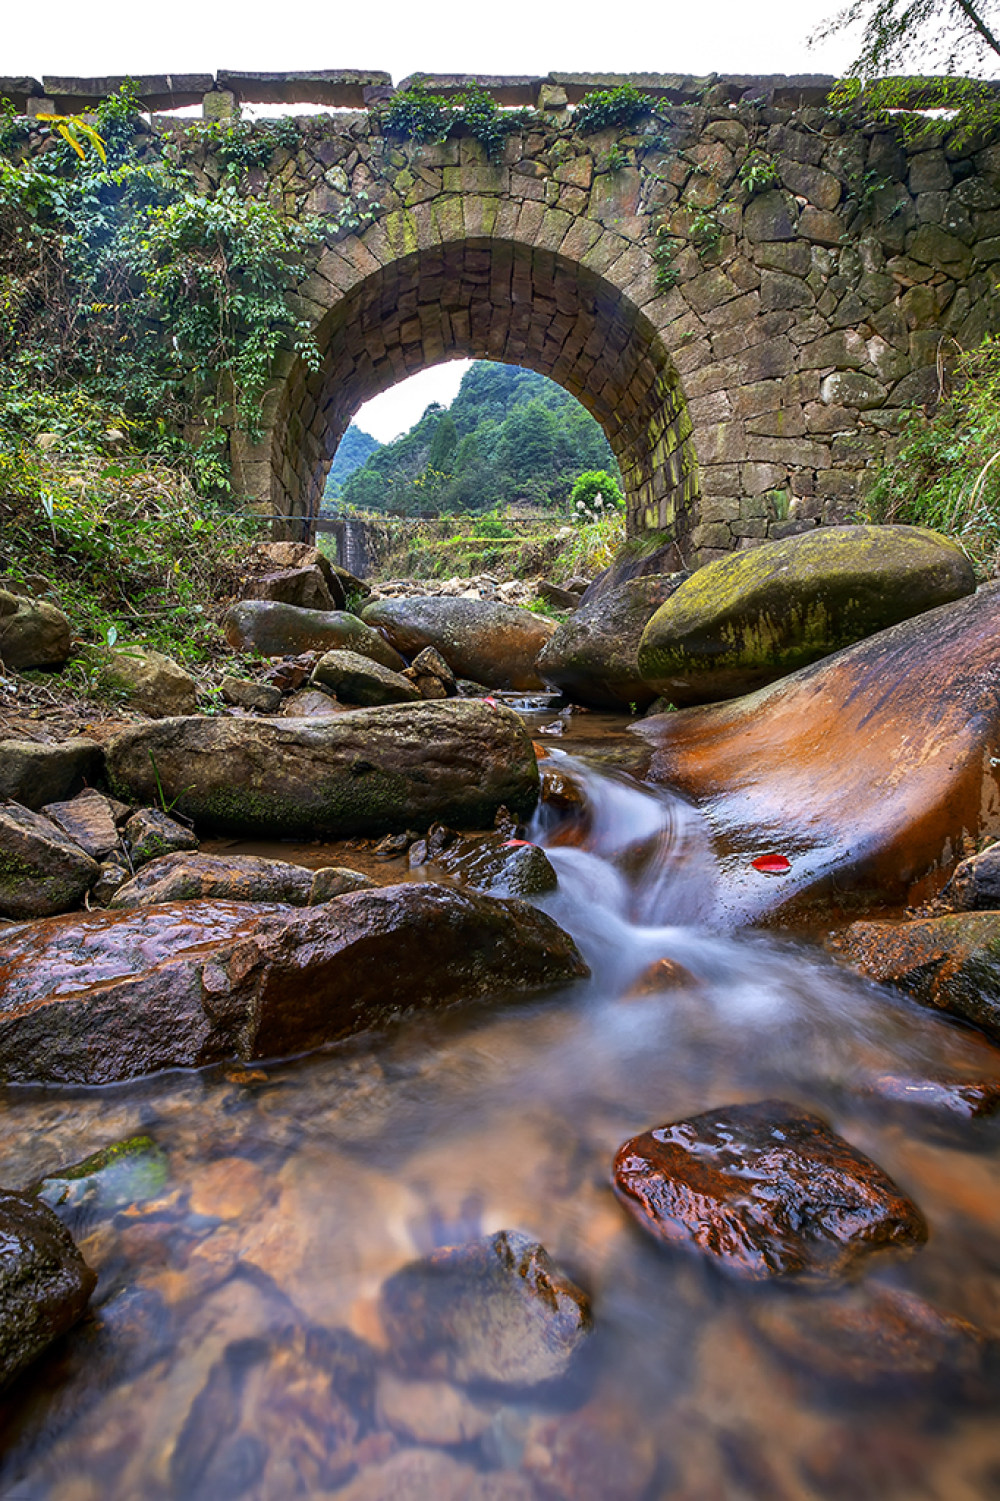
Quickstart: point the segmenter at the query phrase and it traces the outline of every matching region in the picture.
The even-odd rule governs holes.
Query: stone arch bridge
[[[531,114],[509,136],[497,162],[470,136],[423,144],[385,134],[378,107],[394,94],[387,74],[220,74],[216,78],[139,80],[151,109],[205,96],[205,114],[222,119],[246,103],[319,103],[328,113],[297,116],[299,146],[279,146],[266,169],[250,170],[247,189],[278,201],[289,214],[323,219],[327,230],[293,302],[319,347],[318,370],[288,350],[279,354],[263,405],[263,437],[254,445],[233,431],[231,452],[237,488],[302,532],[315,520],[327,467],[350,420],[362,402],[425,366],[460,356],[493,359],[530,367],[562,384],[600,421],[623,472],[630,531],[667,531],[686,565],[851,514],[868,468],[880,462],[908,406],[934,402],[947,364],[1000,324],[1000,144],[950,142],[947,126],[907,148],[897,127],[852,125],[825,103],[833,79],[575,75],[479,79],[501,106],[527,106]],[[573,109],[588,92],[628,81],[656,103],[635,127],[582,133]],[[56,107],[81,107],[119,80],[19,80],[29,114],[46,95]],[[188,152],[208,186],[219,169],[204,142]],[[434,93],[456,93],[469,78],[427,78]],[[154,131],[177,132],[177,120],[153,114]]]

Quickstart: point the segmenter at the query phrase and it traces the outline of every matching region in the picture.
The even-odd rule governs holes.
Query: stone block
[[[798,277],[775,271],[766,270],[762,272],[760,294],[762,311],[767,312],[795,309],[812,305],[815,300],[814,295],[806,283]]]
[[[795,277],[804,277],[809,274],[812,264],[810,246],[801,240],[763,242],[754,248],[753,257],[757,266],[768,270],[782,272]]]
[[[880,406],[884,403],[887,394],[886,387],[872,377],[859,371],[838,371],[826,377],[821,384],[820,395],[822,402],[828,405],[839,405],[864,410]]]
[[[777,378],[791,372],[794,367],[795,359],[794,347],[786,337],[780,336],[755,345],[738,358],[736,364],[740,383],[750,383]],[[732,372],[728,371],[728,380],[732,379]]]
[[[910,158],[908,177],[908,183],[910,190],[914,195],[951,189],[953,179],[952,170],[942,150],[922,151]]]
[[[799,365],[802,370],[821,369],[832,367],[836,369],[853,369],[862,367],[869,359],[867,344],[863,337],[853,329],[844,329],[827,334],[804,346],[800,351]]]
[[[771,190],[752,199],[744,211],[743,220],[744,234],[753,243],[792,240],[796,237],[798,214],[795,204],[787,195],[777,190]]]
[[[743,498],[740,503],[740,514],[743,519],[759,518],[765,515],[766,504],[762,498],[768,492],[784,483],[787,474],[784,466],[766,462],[748,462],[740,465],[740,475]]]
[[[685,284],[682,290],[683,295],[690,305],[699,313],[705,313],[722,305],[740,296],[740,291],[720,267],[713,267]]]
[[[821,210],[832,211],[840,201],[842,191],[841,184],[833,174],[810,164],[781,157],[777,161],[778,171],[784,186],[791,192]]]
[[[830,461],[829,449],[825,445],[803,438],[750,437],[747,441],[748,456],[751,460],[814,469],[829,467]]]
[[[821,246],[835,247],[841,244],[846,237],[847,229],[844,219],[836,213],[808,206],[803,209],[798,222],[798,232],[801,237]]]
[[[938,226],[923,224],[906,237],[906,251],[909,258],[917,262],[944,271],[949,275],[961,279],[967,275],[971,266],[971,251],[960,239]]]
[[[802,408],[796,405],[783,408],[746,420],[746,433],[761,436],[788,437],[804,436],[806,429]]]
[[[813,402],[806,405],[803,412],[806,429],[809,433],[831,434],[852,430],[857,426],[857,412],[844,407],[835,405],[828,405],[822,402]]]

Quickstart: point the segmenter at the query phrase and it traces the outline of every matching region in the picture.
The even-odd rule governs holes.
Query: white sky
[[[621,10],[590,0],[507,11],[462,0],[439,0],[432,6],[386,0],[373,6],[331,5],[328,0],[302,0],[285,10],[268,0],[168,0],[164,6],[140,6],[133,0],[100,0],[93,6],[74,0],[49,0],[43,7],[7,2],[3,19],[0,65],[1,74],[101,76],[163,72],[214,72],[218,69],[278,71],[345,67],[389,71],[396,82],[413,71],[536,74],[561,71],[796,73],[843,71],[852,57],[851,41],[841,36],[813,50],[806,45],[809,33],[840,6],[837,0],[715,0],[703,7],[670,0],[633,0]],[[451,402],[468,362],[453,362],[422,372],[368,403],[354,420],[382,442],[409,428],[431,401]]]

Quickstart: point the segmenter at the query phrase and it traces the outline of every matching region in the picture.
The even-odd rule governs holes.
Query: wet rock
[[[275,601],[300,608],[324,611],[342,609],[345,601],[342,588],[337,590],[338,597],[335,601],[321,570],[314,565],[277,570],[251,581],[244,588],[245,599]]]
[[[957,914],[905,922],[856,922],[828,942],[833,952],[861,974],[905,992],[920,1003],[952,1014],[980,1028],[996,1041],[1000,1041],[1000,913],[986,912]]]
[[[535,1417],[527,1430],[522,1461],[523,1469],[539,1483],[545,1496],[564,1501],[639,1501],[646,1497],[657,1466],[656,1437],[640,1419],[617,1404],[594,1402],[573,1413]]]
[[[395,600],[379,600],[367,605],[362,613],[364,622],[381,630],[398,652],[411,659],[430,646],[440,653],[456,677],[470,678],[499,688],[536,689],[543,686],[535,667],[536,657],[556,630],[556,622],[515,607],[481,600],[438,598],[418,598]]]
[[[458,689],[455,676],[447,662],[434,647],[427,647],[413,658],[411,669],[419,677],[429,677],[436,680],[444,687],[447,696],[454,696]]]
[[[377,883],[362,873],[346,867],[324,867],[314,872],[308,902],[310,906],[320,904],[353,891],[373,888]]]
[[[86,1211],[112,1212],[128,1205],[142,1202],[161,1194],[168,1180],[169,1170],[166,1156],[149,1136],[139,1134],[101,1149],[80,1162],[48,1174],[32,1188],[31,1193],[50,1207],[81,1218]]]
[[[495,1407],[473,1400],[460,1389],[445,1381],[426,1381],[405,1379],[387,1370],[379,1378],[377,1398],[378,1411],[382,1422],[403,1438],[420,1443],[451,1445],[471,1442],[481,1437],[491,1423]]]
[[[81,789],[86,781],[91,781],[100,775],[103,765],[103,752],[96,742],[81,737],[54,744],[42,744],[26,741],[0,740],[0,799],[10,799],[36,811],[46,804],[69,798]]]
[[[526,841],[508,837],[503,833],[492,833],[487,835],[468,838],[455,837],[432,858],[435,865],[473,889],[525,897],[539,895],[554,890],[558,884],[557,873],[541,847]]]
[[[155,807],[143,807],[125,821],[123,833],[133,867],[138,867],[158,857],[178,852],[188,852],[197,850],[199,841],[192,831]],[[155,785],[152,795],[157,795]]]
[[[136,911],[94,912],[11,928],[0,955],[0,1079],[98,1083],[138,1076],[161,1068],[198,1066],[235,1056],[245,1061],[300,1051],[390,1022],[411,1009],[442,1007],[482,996],[529,993],[587,973],[571,939],[549,918],[527,905],[426,883],[360,890],[308,909],[208,900],[156,905]]]
[[[0,915],[15,918],[38,918],[66,911],[75,906],[98,877],[99,866],[71,839],[45,817],[14,802],[0,804]]]
[[[662,1243],[713,1256],[725,1268],[747,1278],[840,1275],[862,1256],[881,1248],[914,1246],[926,1240],[927,1229],[918,1209],[878,1167],[831,1130],[822,1119],[778,1101],[765,1101],[716,1111],[660,1127],[627,1141],[618,1151],[614,1168],[615,1190],[639,1224]]]
[[[91,653],[103,689],[123,698],[131,707],[154,718],[193,713],[197,705],[197,689],[194,679],[170,658],[156,651],[132,647],[119,651],[102,650]]]
[[[220,687],[221,694],[225,702],[234,706],[267,714],[275,714],[280,707],[282,695],[280,689],[270,684],[249,681],[227,676],[222,679]]]
[[[97,1279],[80,1255],[69,1234],[48,1206],[18,1193],[0,1190],[0,1387],[7,1384],[42,1353],[46,1347],[81,1319]]]
[[[313,673],[312,682],[332,690],[341,702],[361,706],[370,706],[418,701],[421,696],[417,688],[403,677],[378,663],[349,650],[337,650],[326,653],[320,660]]]
[[[625,999],[633,999],[697,986],[698,982],[690,970],[676,961],[668,958],[660,958],[647,966],[625,992]]]
[[[834,1298],[786,1298],[758,1308],[754,1321],[765,1337],[810,1378],[871,1387],[887,1386],[897,1395],[900,1388],[944,1378],[952,1384],[980,1373],[988,1344],[983,1334],[965,1321],[939,1312],[912,1294],[878,1285],[851,1290]]]
[[[136,800],[151,801],[159,795],[151,754],[165,798],[200,825],[231,831],[342,837],[424,827],[438,819],[474,827],[488,825],[501,802],[521,813],[529,813],[537,797],[538,773],[530,740],[518,715],[504,707],[458,700],[353,710],[324,722],[226,718],[187,718],[130,728],[112,741],[106,756],[113,785]]]
[[[964,911],[987,910],[1000,910],[1000,842],[979,854],[960,862],[949,881],[940,893],[941,900],[957,910]]]
[[[996,1114],[1000,1107],[1000,1078],[989,1080],[970,1080],[938,1079],[892,1074],[885,1074],[873,1079],[868,1092],[883,1100],[938,1116],[961,1120],[983,1119]]]
[[[482,1472],[438,1450],[423,1448],[409,1448],[401,1451],[382,1463],[364,1468],[349,1484],[337,1492],[338,1501],[537,1501],[537,1493],[529,1480],[510,1471]]]
[[[904,526],[852,526],[821,528],[726,556],[697,571],[657,610],[644,631],[637,656],[640,673],[653,690],[679,706],[743,695],[896,623],[972,593],[976,583],[970,562],[956,543],[927,529]]]
[[[996,691],[996,664],[1000,656],[999,586],[987,585],[973,596],[908,620],[741,700],[671,714],[633,726],[633,732],[655,747],[647,779],[672,786],[706,813],[725,852],[720,888],[720,914],[739,921],[823,906],[913,904],[935,893],[966,840],[1000,832],[1000,774],[990,761],[1000,737],[1000,703]],[[753,870],[752,858],[773,851],[788,856],[791,870],[779,881]]]
[[[285,702],[282,709],[282,717],[293,719],[330,718],[346,712],[346,706],[341,706],[331,694],[319,688],[304,689],[292,694]]]
[[[115,910],[125,910],[159,903],[208,898],[218,898],[230,901],[277,902],[301,906],[309,904],[315,874],[308,868],[255,856],[213,855],[181,851],[152,859],[130,880],[115,893],[108,905]]]
[[[118,834],[113,807],[109,799],[95,791],[89,790],[68,801],[48,804],[42,808],[43,814],[93,859],[100,861],[112,853],[118,846]]]
[[[0,589],[0,662],[13,671],[60,666],[69,658],[71,647],[71,629],[69,620],[61,610],[49,603]]]
[[[130,878],[130,872],[125,866],[113,861],[101,863],[98,877],[91,889],[91,900],[97,905],[103,907],[108,906],[113,896]]]
[[[459,1382],[523,1388],[550,1382],[566,1374],[592,1326],[588,1297],[553,1264],[544,1248],[522,1233],[502,1231],[493,1236],[435,1252],[426,1259],[406,1265],[383,1284],[379,1312],[394,1357],[405,1371]]]
[[[255,650],[267,656],[293,655],[311,649],[323,652],[338,649],[348,649],[370,658],[395,671],[400,671],[406,664],[379,633],[348,612],[305,610],[273,601],[244,601],[232,607],[224,617],[223,628],[227,641],[237,651]]]
[[[581,605],[571,619],[561,624],[536,661],[540,677],[576,702],[607,709],[645,708],[654,700],[655,692],[641,675],[638,662],[639,643],[648,622],[662,604],[668,600],[689,575],[681,573],[666,575],[648,575],[626,580]]]

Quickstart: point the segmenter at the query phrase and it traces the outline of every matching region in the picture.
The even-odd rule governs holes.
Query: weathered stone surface
[[[681,585],[657,611],[645,628],[638,651],[639,670],[652,689],[679,705],[716,700],[745,693],[895,623],[972,592],[976,583],[969,559],[952,540],[918,527],[825,527],[709,564]]]
[[[0,799],[10,799],[36,810],[49,803],[68,798],[81,789],[84,782],[95,778],[100,774],[103,764],[103,752],[98,744],[86,738],[81,737],[54,744],[41,744],[28,741],[0,740]]]
[[[282,696],[280,689],[270,684],[249,681],[227,676],[222,679],[220,690],[224,701],[235,706],[258,711],[265,714],[274,714],[280,709]]]
[[[556,630],[556,623],[525,610],[488,601],[430,597],[399,600],[378,600],[364,607],[363,621],[382,630],[396,650],[413,659],[429,645],[439,652],[457,677],[470,678],[496,688],[533,689],[543,686],[535,668],[536,657]]]
[[[71,646],[71,629],[69,620],[61,610],[47,602],[16,594],[0,589],[0,662],[13,671],[59,666],[69,658]]]
[[[652,575],[630,578],[579,607],[571,618],[560,626],[537,658],[537,670],[544,680],[576,702],[603,708],[648,707],[657,694],[640,675],[638,660],[639,643],[650,619],[688,576],[684,574]]]
[[[411,1373],[461,1382],[529,1388],[564,1376],[591,1327],[589,1299],[553,1263],[543,1247],[519,1232],[501,1231],[488,1238],[438,1250],[424,1260],[403,1267],[383,1284],[380,1300],[380,1317],[396,1361]]]
[[[340,704],[330,693],[318,688],[301,690],[290,695],[283,705],[281,711],[282,717],[290,719],[307,718],[329,718],[348,711],[348,706]]]
[[[158,809],[146,807],[142,808],[129,818],[122,829],[133,867],[138,867],[158,857],[181,851],[195,851],[198,847],[199,841],[193,832]],[[154,787],[153,796],[160,790]]]
[[[98,864],[60,829],[45,817],[14,802],[0,803],[0,915],[15,918],[36,918],[67,911],[78,903],[99,875]]]
[[[781,1276],[830,1276],[840,1274],[873,1250],[917,1245],[927,1238],[927,1228],[917,1208],[875,1164],[838,1136],[820,1118],[777,1100],[730,1107],[660,1127],[627,1141],[618,1151],[614,1168],[615,1187],[624,1204],[643,1228],[666,1245],[710,1255],[731,1272],[756,1280]]]
[[[963,1018],[1000,1042],[1000,912],[963,913],[904,922],[856,922],[830,941],[835,953],[864,975],[902,990],[921,1003]]]
[[[353,891],[372,888],[377,884],[369,877],[348,867],[322,867],[314,872],[308,901],[308,905],[316,905]]]
[[[346,711],[327,721],[183,718],[133,728],[118,736],[107,748],[108,768],[113,784],[138,802],[154,799],[158,791],[149,756],[152,752],[165,798],[199,824],[237,832],[346,836],[425,827],[438,818],[469,827],[488,826],[502,803],[518,814],[529,813],[537,797],[538,774],[531,742],[519,717],[511,710],[478,702],[457,700]]]
[[[169,657],[149,649],[131,647],[126,650],[95,652],[95,661],[103,688],[123,698],[132,707],[152,717],[166,717],[171,715],[193,713],[197,704],[197,689],[193,678]]]
[[[74,1325],[84,1313],[97,1278],[84,1261],[67,1230],[46,1204],[8,1190],[0,1190],[0,1386],[5,1386],[39,1356],[47,1346]]]
[[[437,680],[445,690],[446,696],[454,696],[457,690],[455,675],[440,653],[434,647],[427,647],[414,658],[409,671],[415,674],[418,681],[422,678],[431,678]]]
[[[383,1423],[404,1438],[421,1443],[448,1445],[474,1441],[482,1436],[489,1426],[493,1416],[493,1406],[476,1402],[459,1388],[448,1382],[407,1379],[387,1370],[380,1377],[378,1387],[378,1411]]]
[[[541,1485],[544,1496],[560,1501],[645,1501],[658,1461],[656,1435],[639,1415],[621,1405],[594,1400],[575,1412],[535,1415],[529,1426],[524,1447],[522,1466]]]
[[[101,1083],[175,1066],[197,1066],[235,1055],[245,1060],[301,1051],[368,1028],[380,1027],[411,1008],[444,1006],[474,997],[524,993],[573,979],[587,972],[572,942],[552,920],[527,905],[426,883],[356,891],[303,912],[266,904],[210,900],[169,903],[132,911],[77,914],[13,928],[0,954],[0,1079]]]
[[[245,599],[274,601],[301,608],[322,611],[332,611],[343,606],[342,590],[339,606],[332,596],[322,572],[316,565],[281,569],[250,581],[245,587]]]
[[[89,790],[68,801],[48,804],[43,807],[42,813],[94,860],[101,861],[118,847],[118,834],[113,807],[108,798],[93,790]]]
[[[997,688],[1000,658],[998,587],[990,585],[964,600],[915,617],[741,700],[648,719],[634,729],[656,747],[647,777],[674,787],[704,810],[727,854],[719,891],[719,909],[741,920],[814,905],[901,905],[922,900],[938,889],[966,841],[1000,833],[1000,780],[991,759],[1000,734]],[[779,879],[760,875],[749,862],[774,850],[790,858],[790,871]]]
[[[956,868],[950,880],[940,893],[942,901],[961,911],[1000,910],[1000,842],[979,854],[962,861]]]
[[[216,898],[229,901],[279,902],[302,906],[309,904],[314,873],[307,868],[256,856],[214,855],[199,853],[177,852],[156,857],[144,864],[134,877],[119,889],[108,904],[114,910],[122,910],[181,900]]]
[[[379,633],[367,626],[355,615],[342,611],[301,610],[293,606],[270,601],[245,601],[232,607],[223,619],[223,628],[228,642],[236,650],[254,649],[268,656],[289,655],[313,649],[322,651],[348,649],[370,658],[395,671],[400,671],[406,664]]]
[[[558,883],[555,869],[540,846],[498,832],[464,838],[436,824],[429,832],[427,840],[411,847],[410,864],[429,862],[469,887],[498,894],[532,897],[555,889]]]
[[[366,707],[419,701],[422,696],[417,688],[404,677],[374,661],[355,652],[341,649],[325,653],[314,670],[311,681],[332,690],[342,703]]]
[[[529,1479],[512,1470],[482,1471],[439,1450],[423,1447],[409,1447],[400,1450],[385,1461],[365,1466],[349,1483],[337,1492],[338,1501],[539,1501],[537,1492]]]

